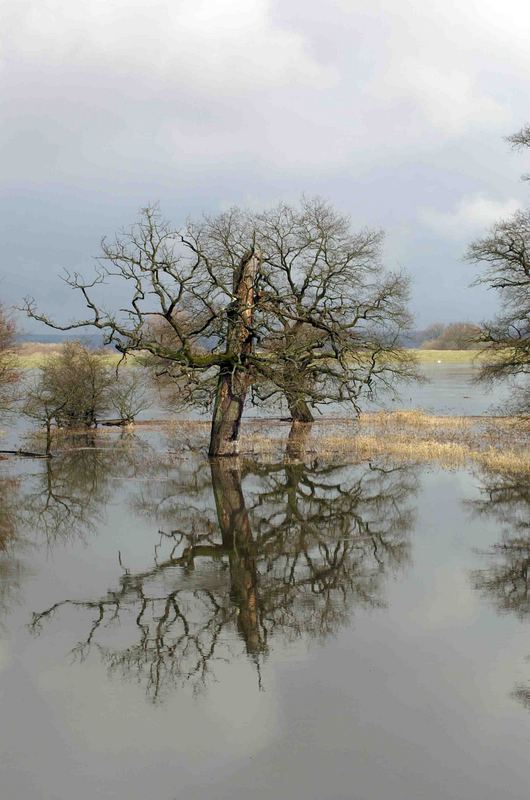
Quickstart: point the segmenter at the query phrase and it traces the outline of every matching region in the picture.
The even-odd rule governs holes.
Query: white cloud
[[[479,604],[477,596],[470,587],[468,577],[465,572],[459,572],[451,565],[436,571],[429,585],[429,593],[410,616],[416,626],[420,626],[429,631],[433,631],[445,628],[467,627],[476,616]]]
[[[133,209],[150,199],[160,199],[171,215],[256,200],[261,204],[298,197],[303,191],[326,195],[359,223],[410,231],[399,253],[401,263],[422,276],[425,257],[414,240],[417,219],[452,242],[516,208],[515,197],[525,198],[526,188],[516,181],[526,168],[525,155],[512,156],[502,139],[527,121],[530,57],[527,41],[530,5],[520,0],[423,0],[330,0],[323,4],[295,0],[0,0],[0,143],[5,201],[4,222],[12,244],[5,251],[6,262],[27,264],[23,278],[16,269],[9,295],[18,300],[25,290],[14,284],[43,279],[43,259],[51,267],[64,259],[60,246],[65,208],[71,231],[85,231],[87,213],[103,231],[128,220]],[[452,197],[467,198],[451,211]],[[79,244],[79,260],[86,254]]]
[[[21,61],[27,66],[33,63],[48,71],[58,69],[79,75],[93,73],[96,81],[104,84],[103,71],[111,82],[119,78],[130,81],[140,76],[143,85],[149,77],[172,87],[197,91],[213,91],[232,95],[244,90],[270,88],[290,82],[314,86],[328,85],[334,74],[307,51],[305,38],[296,32],[272,24],[269,0],[113,0],[18,0],[4,3],[7,11],[3,26],[4,33],[3,52],[9,62]]]
[[[521,78],[524,82],[530,68],[530,54],[527,44],[527,32],[530,21],[530,7],[522,0],[466,0],[441,3],[437,0],[378,0],[334,0],[353,30],[360,27],[371,49],[362,55],[364,61],[370,60],[371,72],[365,95],[381,101],[386,106],[387,122],[383,129],[388,138],[398,137],[424,144],[426,134],[431,144],[482,128],[510,131],[513,121],[513,95],[506,92],[506,74],[515,86]]]
[[[470,235],[483,232],[499,219],[507,218],[521,208],[521,202],[513,197],[503,201],[491,199],[478,194],[461,199],[453,210],[443,212],[433,209],[422,209],[419,213],[419,219],[427,227],[436,233],[444,237],[457,240],[468,239]]]

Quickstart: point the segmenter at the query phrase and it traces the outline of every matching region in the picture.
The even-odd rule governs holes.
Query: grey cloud
[[[510,153],[502,138],[527,119],[529,59],[526,36],[530,13],[519,0],[446,3],[405,0],[334,0],[320,4],[291,0],[181,0],[177,2],[113,0],[4,0],[1,85],[4,102],[0,118],[1,163],[4,180],[0,203],[4,248],[0,292],[12,303],[30,290],[52,311],[60,312],[70,298],[54,278],[61,267],[89,267],[101,236],[133,221],[138,207],[158,198],[166,214],[179,223],[185,216],[237,204],[257,206],[297,198],[302,192],[322,194],[351,215],[355,224],[381,226],[387,230],[387,261],[411,271],[414,281],[413,303],[421,324],[432,319],[478,318],[493,311],[494,297],[465,288],[473,276],[460,260],[465,238],[453,235],[460,215],[481,211],[472,198],[483,198],[488,211],[527,203],[527,188],[517,180],[528,165]]]

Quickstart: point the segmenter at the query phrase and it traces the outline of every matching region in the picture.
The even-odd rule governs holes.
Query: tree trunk
[[[212,422],[209,453],[210,457],[229,456],[237,455],[238,449],[239,432],[248,385],[246,378],[238,369],[234,373],[228,368],[222,367],[219,375]]]
[[[307,444],[313,424],[306,422],[293,421],[288,438],[285,455],[288,460],[300,460],[305,456]]]
[[[259,609],[258,582],[256,565],[255,544],[242,490],[239,465],[236,460],[215,460],[211,462],[212,482],[219,525],[221,531],[223,545],[228,552],[230,571],[230,596],[239,609],[238,622],[239,631],[246,644],[247,652],[255,655],[264,650],[264,645],[259,622]]]
[[[230,361],[220,369],[212,421],[209,454],[212,457],[237,455],[240,426],[247,392],[250,384],[246,359],[252,352],[253,347],[252,330],[252,322],[254,306],[255,282],[259,264],[259,257],[253,249],[250,254],[242,260],[239,271],[234,276],[233,290],[235,298],[229,310],[226,352],[230,357]]]
[[[286,392],[286,398],[291,416],[293,422],[308,423],[312,423],[314,420],[312,413],[306,401],[300,396],[295,396]]]
[[[46,455],[50,455],[51,451],[52,437],[51,427],[51,423],[50,419],[46,419]]]

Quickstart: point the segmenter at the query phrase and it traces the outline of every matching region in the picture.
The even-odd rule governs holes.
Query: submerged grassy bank
[[[496,471],[530,475],[530,421],[515,417],[487,417],[433,416],[420,411],[398,411],[392,412],[362,413],[358,420],[331,418],[322,419],[310,425],[300,425],[294,431],[290,422],[277,419],[250,419],[243,422],[240,444],[240,456],[258,461],[278,461],[284,458],[310,461],[317,459],[355,462],[375,458],[387,458],[394,462],[434,464],[451,469],[475,464]],[[181,457],[192,451],[207,451],[210,422],[187,420],[177,421],[149,420],[135,423],[118,434],[121,438],[138,434],[140,443],[144,434],[148,439],[152,432],[164,434],[162,449],[164,453]],[[54,448],[60,451],[76,448],[75,438],[60,431],[54,435]],[[102,447],[109,447],[109,440],[117,437],[116,428],[100,428],[88,433],[97,439]],[[38,433],[31,436],[32,445],[38,448],[44,437]],[[80,446],[85,447],[87,433],[78,430]]]
[[[435,463],[448,469],[477,464],[489,469],[517,473],[530,473],[530,421],[514,417],[479,417],[435,416],[419,411],[362,413],[358,420],[328,419],[318,421],[309,426],[300,425],[294,433],[290,423],[271,420],[250,420],[243,425],[240,453],[246,457],[279,459],[285,453],[301,460],[319,458],[327,459],[360,460],[376,457],[387,457],[395,461],[414,463]],[[171,428],[176,442],[187,442],[189,446],[197,446],[208,437],[209,422],[157,423],[164,427]]]

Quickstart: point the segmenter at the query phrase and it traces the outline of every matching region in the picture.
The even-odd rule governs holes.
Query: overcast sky
[[[481,319],[495,309],[493,295],[468,287],[475,269],[460,260],[467,243],[494,221],[527,204],[530,188],[519,176],[530,169],[528,155],[512,153],[503,138],[530,120],[530,4],[521,0],[277,0],[0,0],[1,166],[3,174],[0,215],[2,234],[0,295],[7,303],[18,303],[25,294],[32,293],[46,310],[66,318],[72,293],[56,277],[63,267],[90,272],[102,236],[134,221],[141,206],[159,200],[164,214],[177,224],[190,215],[218,211],[232,205],[267,206],[280,200],[295,201],[302,193],[322,195],[351,217],[353,225],[385,228],[387,266],[405,268],[413,277],[413,308],[420,326],[435,320]]]

